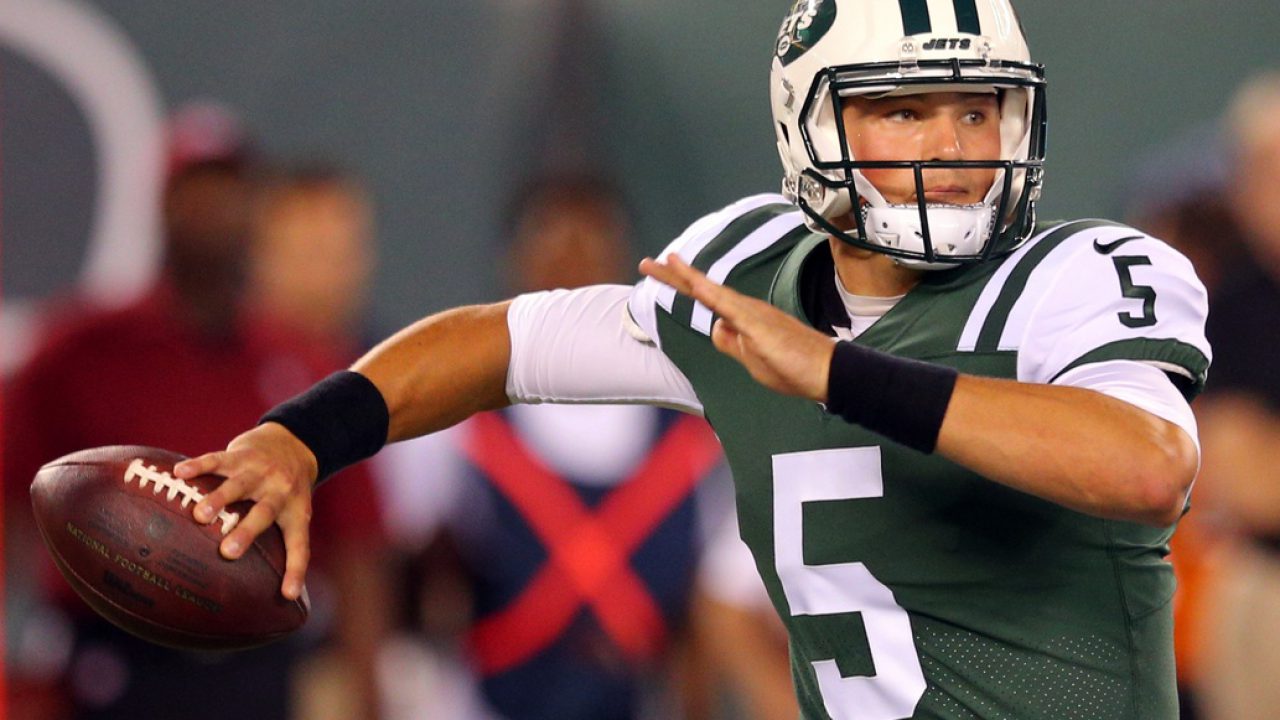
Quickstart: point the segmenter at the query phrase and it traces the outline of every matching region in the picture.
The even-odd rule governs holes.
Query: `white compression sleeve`
[[[1199,447],[1198,426],[1189,404],[1162,370],[1150,364],[1128,360],[1116,360],[1083,365],[1065,373],[1056,380],[1055,384],[1091,389],[1135,406],[1182,428]]]
[[[703,409],[687,378],[656,345],[640,341],[627,328],[627,302],[633,288],[620,285],[600,285],[571,290],[559,290],[522,295],[514,300],[507,315],[511,339],[511,356],[506,385],[507,396],[515,403],[643,403],[669,407],[700,415]]]

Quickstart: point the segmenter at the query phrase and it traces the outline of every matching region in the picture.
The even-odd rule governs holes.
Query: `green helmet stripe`
[[[932,32],[932,25],[927,0],[899,0],[904,28],[904,36],[909,36]]]
[[[955,13],[958,32],[976,35],[981,35],[981,27],[976,0],[954,0]]]

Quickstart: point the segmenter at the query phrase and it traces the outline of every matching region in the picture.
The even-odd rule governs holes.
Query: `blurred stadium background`
[[[385,332],[440,307],[496,297],[497,285],[489,267],[506,197],[545,152],[531,137],[546,123],[577,123],[598,131],[590,152],[618,176],[636,213],[639,249],[655,252],[691,220],[743,194],[777,189],[779,177],[766,96],[769,51],[785,1],[742,2],[497,0],[457,3],[404,0],[355,3],[332,0],[203,3],[166,0],[1,0],[0,65],[3,69],[0,156],[4,172],[3,289],[6,312],[73,282],[94,262],[100,284],[138,288],[139,280],[100,278],[149,270],[154,259],[154,223],[139,214],[138,189],[148,181],[138,161],[155,156],[144,135],[167,109],[195,99],[214,98],[237,110],[266,154],[290,157],[318,153],[354,168],[369,181],[377,204],[381,263],[374,298],[374,325]],[[1045,216],[1118,215],[1130,163],[1190,126],[1216,117],[1235,86],[1252,70],[1279,61],[1280,4],[1264,0],[1135,0],[1130,2],[1025,0],[1019,4],[1035,56],[1049,68],[1051,140]],[[584,94],[548,102],[547,59],[573,45],[582,63],[572,79]],[[562,5],[589,4],[594,27],[563,27]],[[137,256],[134,261],[94,253],[94,244]],[[5,355],[13,354],[18,339],[6,332]]]
[[[367,328],[376,337],[444,307],[495,299],[505,292],[493,266],[507,239],[510,198],[528,178],[549,170],[591,168],[613,175],[634,215],[636,252],[655,253],[695,218],[745,194],[777,190],[780,176],[766,99],[770,50],[788,0],[485,0],[477,2],[300,0],[203,2],[190,0],[0,0],[0,370],[11,371],[27,353],[44,301],[76,287],[102,302],[121,303],[149,286],[160,266],[156,200],[164,170],[163,128],[170,111],[208,100],[232,109],[264,157],[294,161],[321,158],[352,170],[365,180],[375,206],[378,256]],[[1036,59],[1048,66],[1050,143],[1043,217],[1121,216],[1145,193],[1214,184],[1213,128],[1239,84],[1260,69],[1280,67],[1280,4],[1270,0],[1079,0],[1016,0]]]

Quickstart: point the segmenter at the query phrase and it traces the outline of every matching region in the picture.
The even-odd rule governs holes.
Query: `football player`
[[[236,498],[258,503],[222,546],[229,558],[273,520],[283,527],[290,552],[283,593],[299,594],[308,555],[306,522],[313,481],[389,442],[440,429],[480,410],[521,402],[645,402],[705,414],[721,439],[736,478],[741,533],[790,633],[794,683],[806,718],[1166,718],[1176,716],[1170,609],[1173,580],[1164,547],[1186,506],[1199,455],[1189,400],[1201,390],[1209,362],[1205,293],[1187,261],[1161,241],[1104,221],[1037,223],[1046,129],[1044,71],[1030,59],[1020,22],[1008,0],[799,0],[786,17],[772,54],[772,113],[783,167],[782,195],[750,196],[696,222],[666,250],[664,262],[644,261],[642,283],[525,295],[505,303],[447,311],[407,328],[342,373],[276,409],[227,448],[185,463],[181,476],[213,471],[229,478],[195,511],[201,521]]]

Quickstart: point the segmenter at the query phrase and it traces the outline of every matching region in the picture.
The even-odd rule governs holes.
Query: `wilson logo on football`
[[[185,510],[191,502],[199,502],[206,496],[196,488],[168,473],[159,471],[153,466],[147,466],[141,458],[133,460],[127,468],[123,479],[126,485],[137,479],[139,488],[145,489],[149,483],[153,485],[153,493],[158,495],[163,491],[167,491],[166,499],[172,501],[181,496],[180,504]],[[221,510],[217,518],[221,523],[221,534],[226,535],[233,529],[240,519],[239,514]]]

